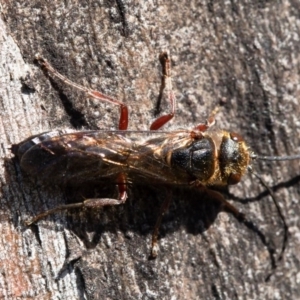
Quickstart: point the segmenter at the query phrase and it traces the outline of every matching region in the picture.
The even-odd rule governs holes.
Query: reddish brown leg
[[[168,54],[165,52],[160,55],[160,61],[162,65],[162,89],[166,88],[168,94],[168,98],[170,102],[171,106],[171,112],[165,115],[163,115],[154,120],[150,127],[150,130],[157,130],[159,129],[173,118],[175,114],[176,106],[176,98],[172,89],[171,74],[171,65],[170,60]]]
[[[219,202],[222,206],[224,210],[225,211],[232,214],[233,215],[240,221],[245,220],[245,215],[242,213],[240,211],[227,201],[226,200],[222,194],[218,192],[207,188],[203,186],[198,186],[198,190],[199,189],[207,194],[210,199],[213,199]]]
[[[49,72],[54,76],[59,78],[60,79],[66,84],[71,86],[79,90],[84,92],[87,96],[101,101],[110,103],[116,105],[118,105],[120,109],[120,116],[118,129],[121,130],[126,130],[128,127],[128,107],[123,103],[111,97],[101,93],[95,90],[92,90],[85,87],[77,84],[73,82],[61,74],[50,65],[47,61],[47,60],[42,57],[38,54],[37,53],[36,58],[36,59],[39,63],[41,65]]]
[[[89,89],[75,83],[70,80],[66,77],[61,74],[56,70],[48,63],[46,59],[37,54],[36,57],[37,61],[49,72],[54,76],[62,80],[64,83],[84,92],[87,96],[102,101],[117,105],[120,107],[120,116],[118,130],[126,130],[128,127],[128,107],[121,102],[113,98],[94,90]],[[127,198],[127,193],[126,178],[124,174],[120,173],[118,177],[118,186],[119,194],[118,199],[104,198],[87,199],[81,203],[74,203],[65,205],[61,205],[53,209],[47,211],[38,215],[34,218],[26,223],[30,225],[51,214],[55,213],[59,211],[66,210],[74,208],[93,207],[101,207],[106,206],[119,205],[125,202]]]
[[[194,130],[198,130],[202,132],[206,131],[208,128],[212,127],[215,123],[215,117],[218,112],[220,108],[220,106],[217,106],[212,112],[210,116],[208,118],[204,124],[202,123],[199,124],[192,129]]]
[[[162,94],[162,90],[166,89],[168,94],[168,98],[171,105],[171,112],[167,114],[161,116],[154,120],[150,127],[150,130],[158,130],[167,123],[174,117],[176,109],[176,98],[172,88],[171,69],[171,65],[170,60],[168,54],[165,52],[160,55],[160,61],[162,65],[162,83],[160,93],[160,97]],[[206,121],[205,123],[200,123],[192,129],[203,132],[215,124],[215,116],[218,112],[220,107],[218,105],[213,111]]]
[[[119,195],[117,199],[107,198],[97,198],[87,199],[84,201],[80,203],[74,203],[62,205],[56,207],[39,214],[30,220],[29,220],[25,222],[27,226],[37,222],[42,219],[52,214],[60,211],[67,210],[75,208],[97,208],[107,206],[112,206],[119,205],[125,203],[125,202],[127,198],[127,192],[126,179],[124,175],[120,174],[118,178],[118,185]]]
[[[150,127],[150,130],[157,130],[159,129],[173,118],[175,114],[176,106],[176,98],[174,94],[172,89],[171,74],[171,67],[170,60],[167,53],[165,52],[160,55],[160,61],[162,65],[162,83],[160,93],[160,97],[162,94],[164,89],[167,89],[168,96],[171,106],[171,112],[165,115],[163,115],[154,120]],[[164,201],[162,205],[152,234],[151,255],[152,259],[156,257],[158,252],[158,239],[159,229],[164,215],[167,211],[171,202],[172,198],[171,192]]]
[[[227,201],[226,200],[223,195],[216,191],[211,190],[207,189],[207,193],[212,199],[216,200],[221,203],[225,211],[232,214],[233,215],[239,220],[243,220],[245,219],[245,215],[242,213],[235,207]]]
[[[154,258],[157,256],[158,252],[158,242],[157,244],[158,239],[159,229],[164,215],[167,211],[170,205],[172,199],[172,195],[170,191],[165,199],[160,209],[159,215],[156,221],[156,222],[152,235],[151,253],[151,257]]]

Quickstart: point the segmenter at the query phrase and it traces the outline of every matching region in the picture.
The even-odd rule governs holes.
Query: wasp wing
[[[13,151],[19,159],[21,167],[28,174],[44,181],[52,181],[63,184],[71,182],[78,183],[88,181],[92,178],[112,177],[121,172],[125,168],[127,159],[131,152],[131,141],[119,135],[112,132],[90,131],[78,132],[53,136],[55,134],[49,133],[45,133],[41,135],[32,137],[17,145],[12,146]]]

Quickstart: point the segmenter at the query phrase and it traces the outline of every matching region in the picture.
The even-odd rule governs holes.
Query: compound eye
[[[243,142],[244,140],[242,136],[236,133],[232,133],[231,131],[230,135],[231,139],[236,142]]]
[[[233,174],[232,172],[229,176],[227,181],[228,185],[234,185],[240,182],[241,179],[241,175],[239,174]]]

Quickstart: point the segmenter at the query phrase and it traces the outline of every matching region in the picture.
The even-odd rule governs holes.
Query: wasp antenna
[[[282,222],[284,230],[284,236],[282,245],[281,250],[276,261],[277,262],[279,262],[282,258],[285,251],[288,239],[288,227],[284,216],[278,203],[273,191],[272,190],[262,178],[260,175],[254,172],[253,172],[252,168],[248,168],[248,169],[252,175],[253,174],[268,191],[277,210],[277,212]],[[268,281],[273,273],[271,273],[266,277],[265,281]],[[272,269],[273,269],[273,272],[276,269],[277,265],[275,264]]]
[[[260,160],[275,161],[281,161],[296,160],[300,159],[300,154],[296,154],[298,155],[286,156],[262,156],[256,155],[256,157],[255,158]]]

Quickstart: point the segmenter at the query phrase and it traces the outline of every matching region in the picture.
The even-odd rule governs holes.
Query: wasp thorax
[[[220,147],[219,156],[220,171],[222,177],[229,185],[236,184],[240,181],[246,170],[249,164],[250,154],[247,146],[242,137],[237,134],[233,133],[224,133]]]
[[[192,179],[197,179],[203,182],[205,182],[211,178],[215,171],[215,162],[214,164],[215,156],[215,144],[212,138],[208,136],[204,137],[203,138],[195,140],[188,146],[185,146],[172,151],[171,161],[171,165],[173,168],[180,169],[186,172],[190,175]]]

